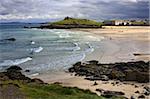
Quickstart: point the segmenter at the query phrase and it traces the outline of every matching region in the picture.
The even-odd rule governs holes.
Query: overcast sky
[[[115,19],[128,19],[133,18],[131,19],[138,18],[148,18],[149,16],[149,5],[148,1],[150,0],[0,0],[0,21],[45,21],[49,20],[51,21],[61,19],[65,17],[66,16],[82,18],[87,18],[96,20]]]

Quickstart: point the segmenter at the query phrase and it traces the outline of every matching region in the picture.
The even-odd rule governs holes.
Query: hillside
[[[99,22],[97,22],[93,20],[83,19],[79,19],[75,18],[65,17],[64,20],[63,20],[56,22],[55,22],[51,24],[62,25],[91,25],[100,26],[103,25]]]
[[[44,29],[42,28],[53,29],[64,29],[79,28],[101,28],[102,27],[102,23],[94,21],[95,20],[81,19],[73,18],[69,17],[65,17],[63,20],[51,23],[44,25],[39,26],[41,27],[36,27],[34,28],[39,28]]]

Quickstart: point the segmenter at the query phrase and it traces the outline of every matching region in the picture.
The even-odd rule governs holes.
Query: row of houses
[[[133,25],[149,25],[149,23],[150,25],[149,20],[107,20],[102,23],[105,25],[118,26],[125,26],[128,25],[126,26]]]

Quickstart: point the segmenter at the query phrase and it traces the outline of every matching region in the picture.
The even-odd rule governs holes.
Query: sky
[[[149,16],[149,0],[0,0],[0,21],[2,22],[21,21],[31,22],[32,21],[42,22],[47,21],[53,21],[62,19],[67,16],[78,18],[84,18],[91,19],[99,21],[101,20],[114,19],[141,19],[148,18]]]

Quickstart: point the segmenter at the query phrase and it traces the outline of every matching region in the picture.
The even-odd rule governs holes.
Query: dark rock
[[[6,72],[2,72],[0,73],[0,81],[9,81],[9,80],[17,80],[23,82],[23,83],[28,83],[31,82],[31,80],[32,80],[32,83],[34,80],[31,79],[22,74],[20,70],[22,70],[19,66],[13,66],[7,69],[7,71]],[[37,81],[35,80],[35,81]]]
[[[10,71],[19,71],[23,69],[18,66],[12,66],[7,69],[5,70]]]
[[[5,74],[9,79],[14,80],[27,80],[27,81],[31,79],[27,77],[21,73],[21,69],[22,70],[19,66],[12,66],[10,67],[9,67],[5,73]]]
[[[105,94],[100,95],[106,98],[112,98],[113,96],[114,95]]]
[[[93,85],[94,85],[94,86],[99,84],[96,82],[95,81]]]
[[[7,38],[9,39],[5,39],[3,40],[12,41],[16,41],[16,39],[14,38]]]
[[[0,72],[0,81],[8,81],[15,80],[16,82],[16,80],[23,83],[34,84],[47,84],[45,83],[41,80],[36,78],[32,79],[27,77],[21,73],[21,69],[22,70],[19,66],[11,66],[13,67],[9,67],[6,72]],[[20,88],[21,87],[17,84],[9,83],[7,84],[12,85],[16,87],[16,88]]]
[[[119,84],[119,82],[116,82],[116,84]]]
[[[114,86],[116,85],[114,82],[110,83]]]
[[[91,60],[93,61],[88,61],[89,64],[97,65],[99,62],[95,60]]]
[[[59,82],[54,82],[54,84],[58,84],[59,85],[63,83]]]
[[[122,92],[112,91],[104,91],[101,96],[108,98],[110,98],[114,96],[119,96],[126,95]]]
[[[150,92],[146,91],[145,90],[144,95],[149,96],[150,94]]]
[[[134,92],[137,93],[141,93],[138,91]]]
[[[150,95],[150,87],[146,86],[144,88],[145,90],[144,95],[146,95],[146,96]]]
[[[25,72],[30,72],[30,70],[25,70]]]
[[[133,96],[131,96],[130,99],[137,99]]]
[[[24,26],[24,28],[29,28],[31,27]]]
[[[145,98],[145,96],[144,95],[141,95],[137,98]]]
[[[140,56],[142,54],[135,53],[132,55],[136,56]]]
[[[86,76],[86,79],[91,80],[102,80],[106,81],[110,79],[114,79],[122,81],[135,81],[141,83],[145,83],[149,82],[149,62],[139,61],[135,62],[131,62],[123,63],[125,62],[120,63],[108,64],[99,64],[98,61],[92,60],[94,61],[90,61],[87,63],[83,63],[79,62],[73,65],[73,67],[69,68],[69,72],[73,72],[77,73],[74,75],[85,76]],[[137,87],[136,85],[135,87]]]
[[[116,91],[104,91],[104,94],[117,96],[120,95],[125,95],[125,93]]]
[[[150,87],[146,86],[145,85],[144,89],[149,92],[150,92]]]
[[[135,88],[138,88],[137,84],[136,86],[135,84]]]
[[[45,84],[43,81],[37,78],[35,78],[30,81],[33,82],[37,84]]]
[[[97,89],[95,90],[101,93],[105,92],[104,91],[103,89]]]

